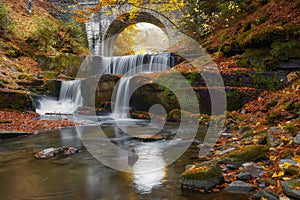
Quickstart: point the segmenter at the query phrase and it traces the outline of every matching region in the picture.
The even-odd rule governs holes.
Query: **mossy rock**
[[[81,65],[85,58],[84,56],[79,56],[72,54],[66,53],[62,53],[64,54],[59,54],[55,56],[41,55],[36,55],[35,58],[42,68],[43,70],[48,71],[53,71],[57,73],[62,73],[68,76],[75,77]]]
[[[181,117],[183,117],[185,119],[191,119],[188,121],[198,122],[199,120],[199,115],[195,114],[185,111],[177,109],[174,109],[170,111],[167,115],[167,121],[174,122],[179,122],[181,121]]]
[[[7,108],[19,110],[23,111],[27,110],[31,110],[34,111],[35,109],[35,104],[33,99],[28,93],[16,91],[4,90],[0,90],[0,108]]]
[[[298,178],[299,179],[294,179],[286,181],[283,181],[282,184],[282,189],[285,194],[289,197],[295,199],[300,199],[300,190],[296,188],[299,188],[300,186],[300,179]]]
[[[283,117],[280,112],[276,111],[271,111],[273,112],[268,113],[267,118],[267,122],[270,124],[276,124],[280,122],[283,118]]]
[[[19,75],[18,74],[18,79],[32,80],[34,79],[34,75],[33,74],[29,74],[23,73]]]
[[[205,163],[194,165],[188,165],[185,170],[186,171],[181,174],[181,187],[183,188],[197,190],[203,189],[206,191],[218,184],[221,184],[224,180],[224,178],[222,174],[221,169],[218,163],[216,162],[213,162],[209,163]]]
[[[224,160],[220,161],[222,163],[229,164],[236,168],[240,167],[243,163],[249,162],[253,162],[265,156],[265,153],[268,151],[269,147],[265,145],[249,145],[251,146],[247,146],[244,150],[240,151],[236,151],[228,153],[227,157]]]
[[[49,71],[41,71],[37,76],[38,78],[42,78],[51,79],[55,78],[57,74],[57,72]]]
[[[241,109],[244,104],[252,100],[256,99],[258,95],[258,91],[254,89],[250,89],[246,91],[244,90],[240,90],[237,88],[233,88],[227,87],[229,88],[225,88],[226,92],[227,104],[227,110],[230,111]]]

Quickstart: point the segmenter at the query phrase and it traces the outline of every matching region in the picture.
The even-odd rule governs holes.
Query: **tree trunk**
[[[32,0],[26,0],[26,12],[29,14],[33,13],[32,12]]]

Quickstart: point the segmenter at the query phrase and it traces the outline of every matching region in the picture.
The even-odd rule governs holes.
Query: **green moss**
[[[289,124],[285,124],[284,127],[283,127],[286,132],[292,133],[296,133],[298,131],[298,127],[294,124],[293,123]]]
[[[4,88],[8,86],[6,85],[10,83],[9,82],[7,79],[0,79],[0,88]]]
[[[266,74],[258,72],[252,75],[253,85],[254,88],[261,89],[266,89],[270,91],[275,91],[281,89],[285,86],[285,83],[281,81],[280,81],[279,77],[275,76],[266,76]]]
[[[274,111],[270,111],[272,112],[268,113],[267,118],[267,122],[270,124],[276,124],[280,122],[280,121],[283,117],[280,112]]]
[[[32,80],[34,77],[34,75],[32,74],[28,74],[25,73],[18,75],[18,79]]]
[[[58,72],[47,71],[43,71],[38,74],[38,78],[42,78],[51,79],[55,78],[55,77],[57,73]]]
[[[227,155],[227,159],[229,159],[233,161],[237,161],[250,162],[255,161],[265,155],[263,154],[269,150],[268,146],[262,145],[249,145],[251,146],[247,146],[244,150],[237,152],[231,152]]]
[[[212,163],[208,164],[201,164],[195,165],[194,169],[193,167],[183,172],[181,176],[184,178],[195,180],[208,180],[219,175],[221,170],[221,169],[218,163]]]
[[[288,101],[290,102],[287,102],[283,104],[283,108],[288,111],[295,109],[294,102],[292,101]]]

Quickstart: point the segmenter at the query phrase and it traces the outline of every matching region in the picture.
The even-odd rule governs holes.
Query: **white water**
[[[117,86],[115,99],[112,117],[117,120],[127,119],[131,117],[129,113],[130,109],[129,103],[130,99],[130,82],[132,77],[137,74],[146,73],[150,73],[157,72],[169,69],[172,64],[173,66],[171,54],[153,54],[151,55],[148,54],[144,55],[137,55],[117,57],[106,58],[106,68],[104,72],[107,74],[120,74],[124,76],[120,80]]]
[[[104,60],[102,67],[104,67],[104,74],[118,74],[123,75],[118,84],[116,90],[116,96],[114,104],[113,113],[113,118],[118,120],[122,119],[126,119],[130,118],[129,112],[130,110],[129,104],[130,98],[130,81],[132,77],[137,74],[145,73],[149,73],[161,71],[169,69],[170,67],[174,65],[171,54],[166,53],[156,54],[135,55],[127,56],[107,57],[103,58]],[[82,105],[83,101],[81,94],[81,80],[74,80],[72,81],[63,81],[61,87],[60,93],[59,100],[52,98],[47,97],[40,100],[40,107],[36,110],[39,114],[44,115],[48,113],[72,114]]]
[[[61,84],[59,99],[57,101],[56,99],[47,97],[40,100],[40,105],[38,109],[35,111],[41,115],[46,115],[44,114],[49,113],[56,114],[54,113],[67,114],[71,114],[75,112],[82,104],[83,100],[81,94],[81,81],[77,80],[74,80],[70,81],[63,81]]]
[[[138,55],[120,56],[108,57],[104,57],[104,74],[118,74],[126,76],[132,76],[137,74],[146,73],[156,72],[165,70],[169,69],[171,65],[174,65],[171,55],[168,53],[163,53],[161,54],[148,54]]]

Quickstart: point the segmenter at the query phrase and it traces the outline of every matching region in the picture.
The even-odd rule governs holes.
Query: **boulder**
[[[258,177],[264,174],[264,171],[260,166],[253,162],[249,162],[242,164],[242,167],[245,172],[249,172],[251,175],[251,176],[255,178],[256,177]]]
[[[8,108],[12,109],[23,110],[23,111],[28,110],[35,111],[36,107],[36,105],[32,97],[28,93],[19,91],[9,90],[2,89],[1,91],[0,89],[0,108]]]
[[[208,163],[204,163],[193,165],[188,165],[186,168],[185,172],[182,173],[181,178],[181,187],[184,189],[189,189],[198,190],[203,189],[206,191],[218,184],[221,184],[224,180],[224,178],[222,174],[221,169],[218,163],[216,162],[212,162]]]
[[[228,154],[225,159],[221,160],[220,163],[224,163],[225,164],[230,165],[234,168],[238,168],[244,163],[249,162],[253,162],[265,156],[265,154],[268,150],[269,149],[268,146],[264,145],[248,145],[244,150],[231,152],[229,153]]]

